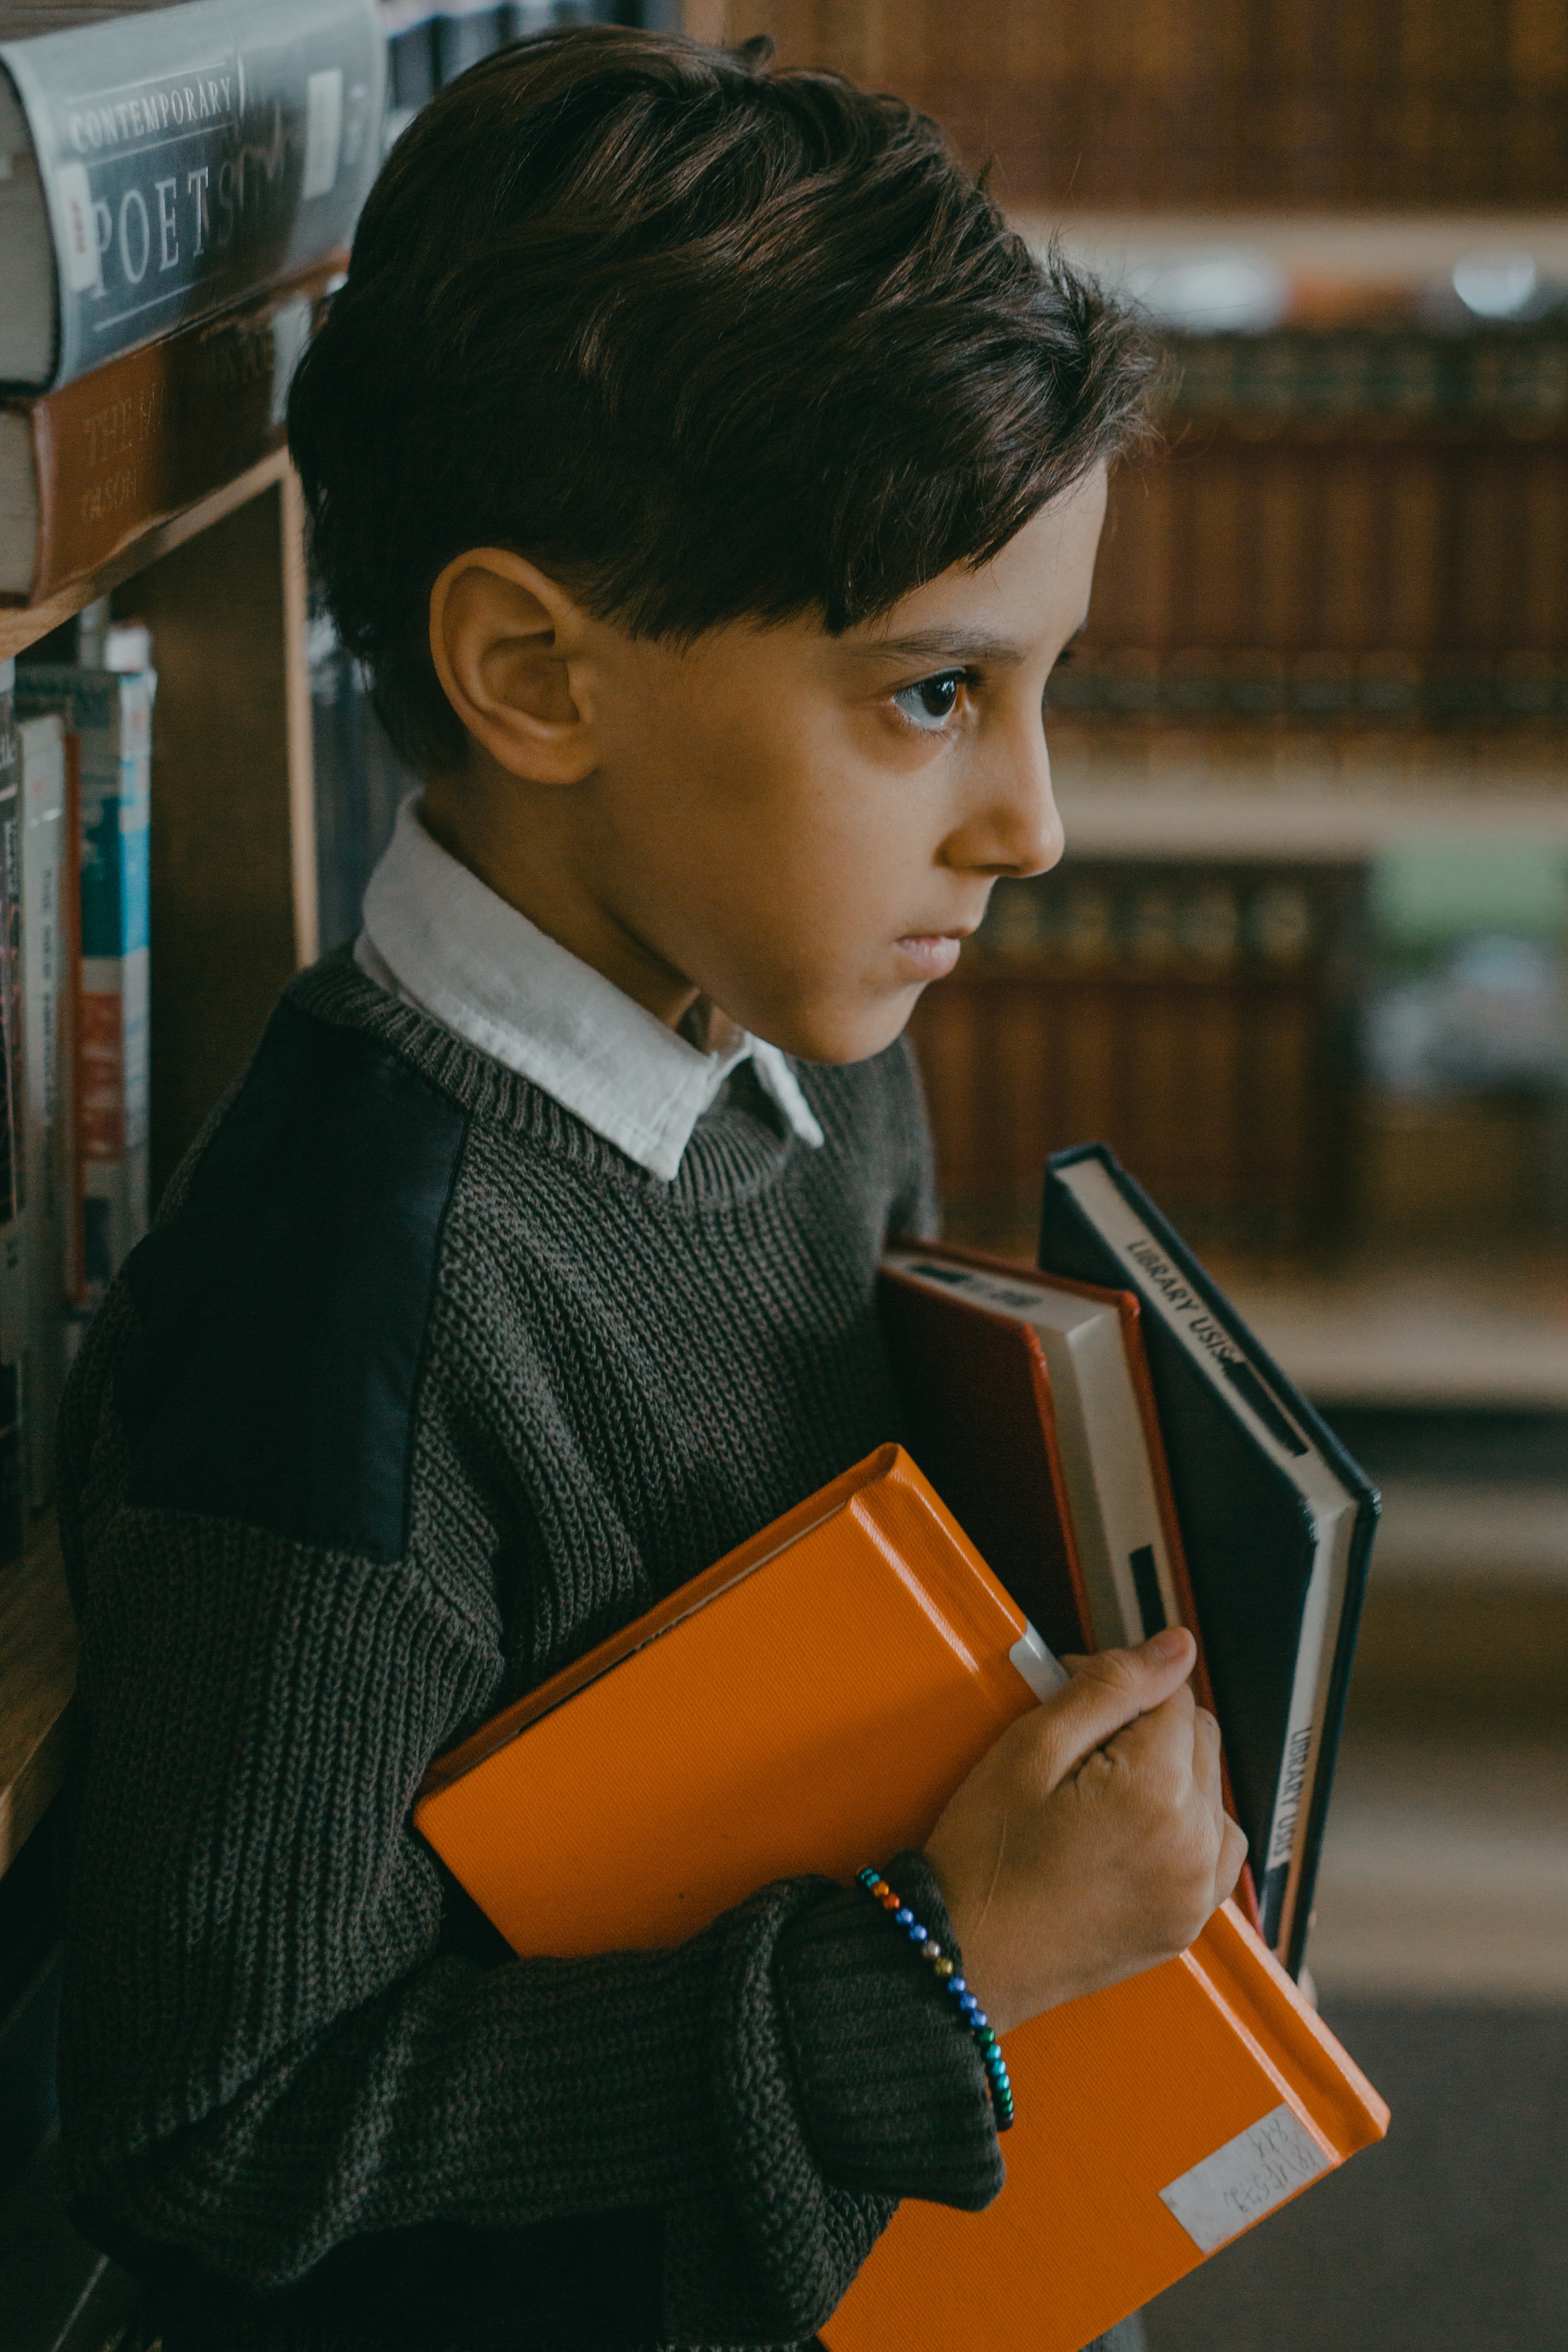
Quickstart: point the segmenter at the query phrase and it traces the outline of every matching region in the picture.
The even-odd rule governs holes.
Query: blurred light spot
[[[1258,254],[1237,247],[1189,251],[1132,263],[1124,274],[1127,289],[1163,323],[1191,332],[1260,332],[1278,323],[1287,309],[1288,290],[1283,276]]]
[[[1470,310],[1480,317],[1500,319],[1513,316],[1524,309],[1537,289],[1538,273],[1534,259],[1524,254],[1475,254],[1462,257],[1452,270],[1453,289]]]

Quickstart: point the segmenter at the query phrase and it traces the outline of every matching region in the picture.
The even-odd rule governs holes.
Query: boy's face
[[[1036,875],[1055,864],[1063,847],[1041,719],[1049,670],[1086,615],[1107,491],[1103,467],[1037,515],[983,569],[954,568],[909,595],[879,620],[834,638],[812,621],[720,626],[684,650],[629,638],[608,624],[584,621],[574,646],[556,633],[563,674],[553,707],[592,735],[582,777],[552,785],[532,829],[533,856],[567,865],[571,887],[552,898],[521,839],[517,886],[482,856],[468,858],[538,921],[666,1020],[677,1020],[699,993],[740,1024],[798,1057],[840,1063],[874,1055],[900,1034],[924,985],[952,969],[962,940],[979,926],[997,877]]]

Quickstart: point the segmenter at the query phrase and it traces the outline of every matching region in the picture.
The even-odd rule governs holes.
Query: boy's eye
[[[924,731],[940,731],[952,713],[965,677],[963,671],[939,673],[896,692],[890,698],[904,719]]]

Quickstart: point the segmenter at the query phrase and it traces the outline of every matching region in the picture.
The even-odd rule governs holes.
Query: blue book
[[[1275,1364],[1157,1208],[1104,1145],[1089,1144],[1051,1157],[1044,1192],[1039,1263],[1047,1272],[1137,1293],[1152,1389],[1240,1824],[1247,1831],[1264,1935],[1293,1974],[1300,1970],[1379,1500],[1374,1488],[1305,1398]]]

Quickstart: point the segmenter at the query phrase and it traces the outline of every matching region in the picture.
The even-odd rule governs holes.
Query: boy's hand
[[[1190,1634],[1177,1628],[1131,1650],[1110,1650],[1073,1662],[1070,1684],[1005,1732],[952,1798],[925,1848],[962,1948],[966,1977],[999,2034],[1047,2009],[1111,1984],[1184,1951],[1236,1884],[1246,1854],[1246,1837],[1222,1811],[1219,1734],[1213,1716],[1196,1706],[1186,1683],[1196,1653]]]

